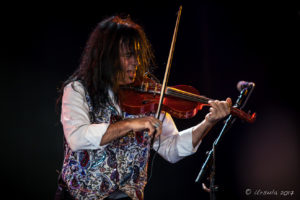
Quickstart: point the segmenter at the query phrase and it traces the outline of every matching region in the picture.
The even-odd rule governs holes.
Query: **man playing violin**
[[[152,113],[138,115],[122,112],[118,96],[120,86],[133,83],[137,79],[141,79],[153,63],[153,55],[150,44],[142,28],[128,18],[124,19],[115,16],[106,19],[99,23],[91,34],[83,53],[79,67],[62,86],[59,102],[61,101],[61,120],[64,132],[65,156],[61,173],[59,179],[59,185],[56,195],[56,199],[143,199],[143,193],[147,180],[147,166],[151,145],[151,139],[155,133],[153,148],[167,161],[174,163],[185,157],[195,153],[204,137],[215,124],[229,114],[232,103],[230,97],[223,101],[208,101],[211,106],[209,112],[201,123],[188,129],[179,132],[169,113],[162,113],[160,119],[156,119]]]

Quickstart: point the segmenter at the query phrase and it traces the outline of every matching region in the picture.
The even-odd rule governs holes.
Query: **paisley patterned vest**
[[[69,192],[76,199],[104,199],[116,190],[120,190],[126,193],[130,198],[135,199],[142,200],[144,188],[147,180],[147,165],[150,152],[150,139],[148,136],[146,131],[142,132],[130,132],[125,136],[115,140],[110,143],[104,148],[96,150],[82,150],[73,152],[65,141],[65,156],[61,176],[66,185]],[[86,98],[89,108],[91,123],[112,123],[125,118],[129,118],[142,117],[140,116],[132,116],[125,114],[121,117],[115,107],[108,105],[103,109],[98,112],[94,111],[88,94],[86,91]]]

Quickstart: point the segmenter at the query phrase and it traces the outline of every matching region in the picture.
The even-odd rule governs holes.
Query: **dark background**
[[[57,89],[78,66],[81,53],[90,33],[99,21],[104,17],[119,13],[129,13],[135,21],[143,26],[155,51],[158,69],[154,73],[162,81],[170,46],[178,8],[182,3],[183,9],[169,81],[169,85],[183,84],[195,86],[204,96],[222,100],[230,96],[234,102],[239,94],[236,88],[237,81],[243,80],[255,82],[256,88],[248,103],[247,110],[257,111],[257,121],[251,125],[237,120],[222,141],[217,152],[217,180],[222,189],[222,198],[239,199],[296,199],[299,194],[299,115],[298,73],[300,47],[299,39],[300,12],[299,5],[286,3],[257,3],[250,1],[243,3],[223,3],[203,1],[165,1],[155,2],[151,1],[121,2],[111,1],[110,5],[106,3],[83,3],[64,5],[51,2],[33,5],[25,4],[2,5],[1,24],[1,98],[2,136],[1,172],[3,191],[10,192],[11,199],[53,199],[56,188],[57,176],[62,164],[63,154],[62,142],[63,134],[59,116],[55,111],[55,101],[58,96]],[[213,141],[222,127],[221,121],[206,137],[195,154],[175,164],[168,163],[161,158],[155,159],[152,178],[145,190],[145,199],[208,199],[209,195],[201,189],[201,185],[194,182],[205,157],[205,152],[210,149]],[[174,119],[180,131],[200,122],[207,112],[206,108],[190,120],[180,120]],[[293,196],[281,196],[281,191],[295,191]],[[262,195],[262,191],[277,191],[277,194]],[[247,188],[253,192],[249,195],[245,195]]]

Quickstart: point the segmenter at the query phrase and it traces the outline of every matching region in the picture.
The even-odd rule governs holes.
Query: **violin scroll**
[[[235,107],[232,107],[231,110],[231,114],[240,118],[244,120],[249,123],[254,123],[256,119],[256,114],[255,112],[251,114],[245,112]]]

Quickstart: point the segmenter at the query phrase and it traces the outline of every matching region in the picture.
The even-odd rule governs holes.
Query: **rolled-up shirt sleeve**
[[[86,149],[98,149],[106,147],[104,146],[100,146],[100,144],[102,137],[105,133],[110,123],[91,124],[89,114],[89,109],[86,101],[84,88],[81,83],[75,81],[72,88],[72,83],[69,83],[66,87],[65,85],[62,101],[61,122],[63,126],[64,134],[66,140],[72,150],[72,151],[76,151]]]
[[[194,127],[189,128],[185,130],[179,132],[170,114],[166,113],[166,114],[165,118],[163,122],[162,133],[160,137],[160,148],[159,145],[159,140],[155,139],[153,146],[153,149],[156,150],[158,149],[158,153],[166,160],[172,163],[174,163],[178,161],[187,156],[191,155],[196,152],[201,142],[201,141],[195,146],[197,147],[193,147],[192,140],[192,132]],[[162,121],[164,113],[160,117]]]

